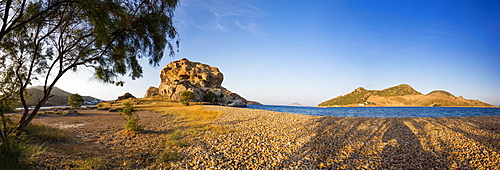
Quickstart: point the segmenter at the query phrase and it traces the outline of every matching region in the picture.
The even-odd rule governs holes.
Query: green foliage
[[[122,111],[121,111],[123,115],[128,116],[134,115],[133,114],[135,111],[134,107],[131,100],[128,100],[124,102],[123,101],[122,106],[123,106]]]
[[[73,94],[69,95],[68,100],[68,105],[69,105],[73,108],[80,108],[81,106],[84,102],[84,100],[82,96],[77,93],[75,94]]]
[[[57,143],[72,142],[76,140],[72,137],[66,132],[58,128],[52,127],[52,126],[36,124],[31,124],[24,128],[27,133],[27,139],[31,141],[36,141],[42,143]]]
[[[442,90],[437,90],[433,91],[426,95],[437,94],[442,94],[452,97],[456,97],[454,95],[449,92]]]
[[[168,147],[175,146],[180,147],[184,147],[189,146],[189,143],[183,139],[185,138],[185,137],[189,135],[189,134],[182,130],[176,129],[172,134],[168,134],[166,138],[167,139],[166,144]]]
[[[126,118],[127,122],[125,127],[128,131],[133,132],[139,132],[143,130],[143,126],[138,123],[139,119],[137,115],[135,114],[135,110],[131,101],[132,100],[128,100],[122,103],[122,105],[123,106],[122,111],[121,111],[125,118]]]
[[[215,98],[215,94],[211,91],[210,90],[205,94],[204,98],[204,102],[213,102],[214,98]]]
[[[43,147],[43,143],[50,143],[73,142],[74,138],[67,133],[60,129],[45,125],[31,124],[23,129],[26,131],[25,135],[17,136],[14,134],[10,134],[6,137],[0,140],[0,169],[24,169],[27,164],[37,163],[36,156],[44,153],[45,151]]]
[[[88,158],[84,160],[83,160],[79,166],[80,169],[104,169],[108,163],[107,162],[107,161],[99,157],[90,157],[92,158]]]
[[[76,71],[80,67],[94,68],[95,78],[103,82],[119,85],[123,85],[122,76],[129,76],[133,79],[140,78],[142,74],[142,68],[138,61],[142,59],[148,59],[150,65],[157,67],[165,52],[169,51],[170,56],[174,56],[174,48],[178,47],[177,32],[173,24],[174,10],[178,4],[178,0],[151,1],[143,0],[135,1],[67,0],[58,1],[48,0],[40,1],[10,1],[0,4],[0,10],[6,14],[2,15],[0,35],[0,72],[4,74],[5,70],[13,70],[8,75],[0,74],[1,81],[9,75],[13,75],[12,83],[18,87],[18,93],[15,93],[26,107],[25,97],[22,92],[35,80],[44,83],[43,96],[35,103],[36,108],[32,110],[25,109],[19,123],[20,129],[28,125],[37,114],[39,108],[46,103],[50,96],[52,90],[60,78],[69,71]],[[2,83],[1,88],[6,87]]]
[[[351,93],[331,99],[320,104],[320,106],[343,105],[356,104],[360,103],[364,103],[368,98],[371,93],[371,91],[364,91],[362,92],[355,92]]]
[[[194,98],[196,98],[194,93],[190,91],[185,91],[181,93],[180,97],[180,101],[183,102],[188,102],[194,100],[196,99]]]
[[[385,89],[381,91],[374,91],[374,95],[378,95],[382,97],[395,96],[414,95],[422,95],[422,94],[414,89],[410,86],[406,84],[402,84],[397,86]]]
[[[166,164],[166,162],[178,160],[180,157],[179,153],[176,151],[171,149],[167,149],[161,153],[159,159],[161,162],[165,162]]]
[[[24,169],[24,168],[26,164],[23,160],[23,158],[27,156],[28,150],[25,146],[25,143],[16,142],[15,140],[15,136],[13,134],[1,139],[0,148],[0,169]]]

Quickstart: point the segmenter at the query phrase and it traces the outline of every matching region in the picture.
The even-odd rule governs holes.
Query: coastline
[[[190,149],[186,149],[188,157],[173,166],[179,168],[187,168],[193,165],[202,168],[218,167],[227,168],[285,169],[329,168],[338,169],[352,168],[377,169],[397,168],[414,169],[450,168],[473,169],[500,169],[500,116],[472,117],[420,118],[379,118],[314,116],[249,109],[209,106],[205,109],[226,112],[214,124],[221,125],[230,132],[226,134],[208,134]]]
[[[139,168],[154,169],[166,168],[171,169],[323,169],[493,169],[500,169],[500,116],[427,118],[383,118],[314,116],[252,109],[205,105],[201,106],[204,110],[220,112],[221,116],[208,123],[217,130],[207,130],[189,138],[190,144],[184,147],[174,147],[181,158],[164,164],[156,162],[165,148],[165,137],[172,133],[178,121],[162,114],[148,111],[139,111],[140,121],[146,125],[146,132],[137,134],[123,134],[122,130],[125,120],[119,114],[106,111],[92,110],[81,110],[81,115],[69,116],[53,116],[36,118],[34,122],[59,127],[76,136],[81,142],[64,146],[57,144],[45,145],[51,148],[37,165],[38,168],[71,167],[77,166],[79,160],[93,155],[97,156],[106,153],[103,157],[108,161],[106,168],[119,169],[130,163]],[[76,149],[84,152],[76,157],[71,154]],[[68,148],[68,150],[54,152],[55,148]],[[185,106],[190,108],[199,106]]]

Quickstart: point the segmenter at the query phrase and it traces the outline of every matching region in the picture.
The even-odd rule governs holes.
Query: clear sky
[[[477,99],[495,105],[500,105],[500,1],[425,1],[397,1],[303,0],[299,1],[286,0],[182,0],[175,12],[175,23],[180,35],[180,48],[174,59],[166,55],[157,69],[149,67],[146,60],[142,61],[144,68],[144,78],[133,81],[127,78],[123,88],[92,81],[89,69],[81,69],[76,73],[66,74],[57,86],[67,91],[109,100],[130,91],[135,97],[142,97],[149,86],[158,86],[160,81],[159,74],[161,69],[170,62],[184,58],[218,67],[224,75],[223,86],[247,99],[258,101],[265,104],[282,105],[298,102],[304,105],[314,105],[334,97],[348,93],[359,87],[370,89],[382,89],[405,83],[425,94],[438,89],[446,90],[457,96],[462,96],[468,99]]]

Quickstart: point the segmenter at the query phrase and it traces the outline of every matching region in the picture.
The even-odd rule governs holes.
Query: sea
[[[313,107],[291,106],[262,105],[261,105],[247,105],[248,108],[281,112],[320,116],[350,117],[371,117],[390,118],[394,117],[398,118],[407,117],[461,117],[484,116],[500,116],[500,108],[485,108],[463,107],[333,107],[327,108]]]

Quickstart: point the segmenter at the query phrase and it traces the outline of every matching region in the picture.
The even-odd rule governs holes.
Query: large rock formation
[[[223,79],[223,75],[218,68],[197,62],[192,62],[184,58],[180,60],[169,63],[161,72],[160,76],[161,80],[158,90],[160,95],[166,98],[179,101],[181,93],[185,91],[190,91],[194,93],[196,97],[195,102],[210,102],[222,105],[242,107],[246,106],[247,100],[235,93],[232,92],[221,86]]]
[[[144,98],[153,97],[151,96],[159,95],[159,89],[156,87],[150,86],[146,91],[145,96],[144,94]]]

